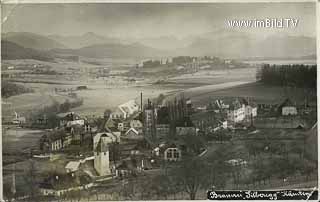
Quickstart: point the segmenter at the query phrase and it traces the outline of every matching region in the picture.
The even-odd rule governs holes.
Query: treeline
[[[33,92],[33,90],[22,85],[13,83],[12,82],[4,81],[2,79],[1,84],[1,94],[2,98],[7,98],[11,96],[17,95],[25,93],[29,93]]]
[[[46,116],[48,120],[48,122],[46,126],[48,128],[53,128],[58,126],[59,124],[59,119],[57,115],[57,114],[62,113],[68,112],[73,108],[80,106],[83,104],[83,99],[77,99],[71,102],[68,100],[62,103],[55,101],[54,102],[52,105],[44,107],[34,111],[30,111],[29,116],[33,123],[36,123],[36,120],[41,117]],[[33,126],[38,128],[37,124]]]
[[[316,89],[317,83],[317,72],[316,65],[305,65],[301,64],[291,65],[273,65],[265,64],[257,73],[257,80],[269,85],[284,86],[296,87]]]

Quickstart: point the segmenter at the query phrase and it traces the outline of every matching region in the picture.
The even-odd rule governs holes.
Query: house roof
[[[79,169],[80,163],[79,161],[72,161],[68,162],[68,163],[65,167],[65,169],[71,170],[71,172],[74,172],[78,170]]]
[[[288,98],[287,98],[279,105],[279,109],[280,108],[287,106],[295,106],[292,101]]]
[[[57,115],[61,117],[62,117],[61,120],[70,121],[78,120],[82,119],[79,115],[73,112],[67,112],[69,113],[64,113]]]

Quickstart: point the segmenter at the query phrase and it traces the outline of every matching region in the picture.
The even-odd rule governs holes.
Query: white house
[[[242,103],[237,99],[236,100],[232,102],[229,106],[228,110],[227,111],[227,117],[228,121],[230,121],[234,123],[237,123],[243,121],[245,118],[245,105]]]
[[[293,104],[291,100],[287,98],[281,105],[280,103],[279,110],[280,110],[282,115],[285,116],[292,115],[296,115],[298,114],[296,106]]]
[[[181,159],[181,150],[179,148],[175,147],[171,147],[167,148],[164,152],[164,159],[167,161],[177,161]]]
[[[112,113],[110,114],[111,118],[117,118],[126,119],[132,115],[139,111],[140,107],[135,101],[136,100],[131,100],[127,102],[118,106],[116,110]]]

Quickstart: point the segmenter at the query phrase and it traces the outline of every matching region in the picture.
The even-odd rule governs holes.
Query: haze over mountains
[[[316,54],[316,39],[312,37],[280,35],[271,35],[266,38],[260,38],[252,34],[231,30],[224,29],[206,33],[199,35],[180,38],[173,36],[168,36],[149,38],[126,38],[126,39],[103,36],[90,32],[82,35],[68,36],[52,35],[46,36],[24,32],[11,32],[2,34],[2,42],[5,42],[6,47],[10,47],[10,51],[4,50],[3,59],[15,59],[14,53],[19,53],[16,59],[21,58],[25,50],[28,49],[35,54],[43,54],[48,55],[61,54],[76,55],[95,58],[120,57],[142,58],[149,57],[174,56],[180,55],[201,56],[209,55],[228,58],[249,58],[253,57],[294,58],[298,58]]]

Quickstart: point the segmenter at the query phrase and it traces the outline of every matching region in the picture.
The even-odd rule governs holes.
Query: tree
[[[176,183],[179,183],[183,191],[187,193],[189,196],[190,200],[194,200],[196,199],[196,195],[199,189],[202,188],[207,188],[209,184],[208,175],[208,170],[209,172],[208,166],[204,161],[197,157],[192,158],[188,157],[187,157],[183,159],[182,160],[177,167],[172,170],[172,176],[175,176],[175,179]]]
[[[110,109],[106,109],[104,112],[104,119],[108,119],[110,116],[112,112]]]

